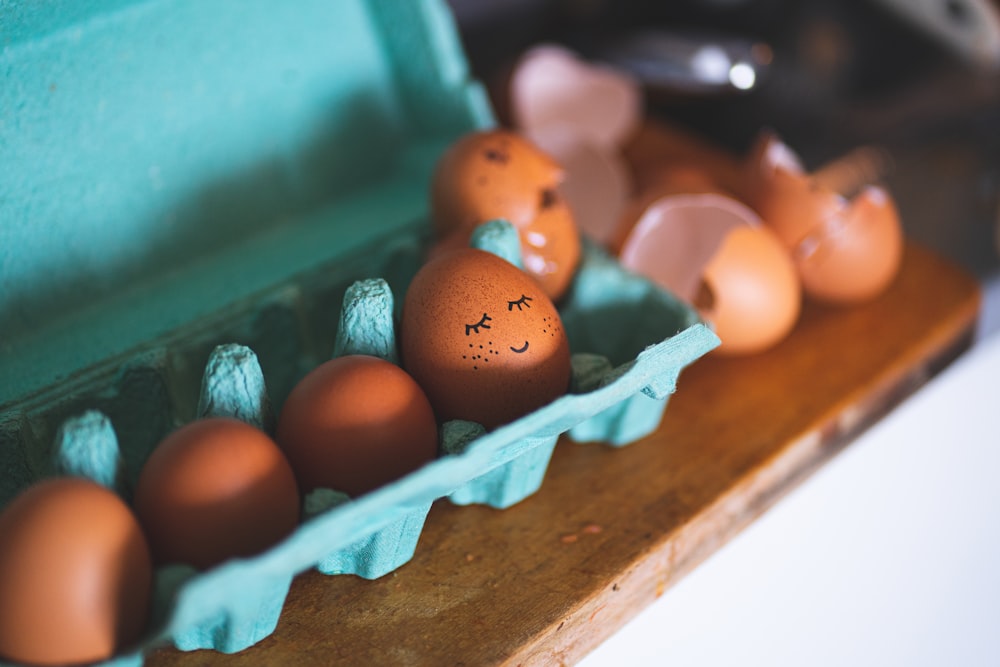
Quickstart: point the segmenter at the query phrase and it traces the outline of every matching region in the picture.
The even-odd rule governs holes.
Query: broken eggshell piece
[[[751,204],[770,228],[774,230],[791,254],[807,294],[815,299],[844,304],[869,300],[883,292],[898,272],[903,252],[903,233],[897,210],[887,189],[870,184],[882,169],[878,163],[879,155],[872,151],[855,151],[811,174],[806,172],[794,152],[773,135],[763,134],[748,159],[747,171],[753,197]]]
[[[664,196],[647,208],[625,239],[619,257],[624,266],[651,279],[693,305],[711,323],[722,342],[717,352],[732,355],[756,353],[775,345],[791,331],[800,313],[801,291],[795,269],[780,242],[760,221],[754,212],[736,200],[719,193]]]
[[[885,189],[877,186],[868,186],[863,192],[848,203],[837,215],[827,219],[817,232],[806,237],[795,249],[794,257],[804,287],[810,296],[830,302],[849,303],[865,301],[876,297],[888,287],[898,272],[902,259],[903,243],[898,214],[892,199]]]
[[[581,135],[571,126],[550,125],[540,128],[529,135],[533,142],[558,161],[565,168],[566,178],[557,189],[569,207],[577,226],[582,234],[602,245],[610,241],[632,189],[630,174],[620,153],[601,146]]]
[[[571,50],[552,44],[545,44],[533,48],[524,53],[515,66],[509,84],[511,115],[516,126],[532,137],[549,126],[571,127],[576,135],[590,143],[607,150],[614,150],[622,146],[640,123],[643,103],[641,88],[635,79],[623,71],[607,66],[597,66],[582,60]]]
[[[516,127],[561,164],[567,174],[558,189],[569,204],[581,233],[601,244],[608,243],[632,189],[631,178],[620,149],[641,123],[642,91],[637,81],[629,74],[611,67],[590,64],[565,47],[547,44],[526,51],[514,66],[507,88],[511,116]]]

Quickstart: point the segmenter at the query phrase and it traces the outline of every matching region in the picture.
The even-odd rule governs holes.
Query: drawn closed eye
[[[470,335],[470,331],[474,331],[478,335],[480,328],[488,329],[492,328],[486,322],[493,320],[484,312],[482,317],[476,324],[465,324],[465,334],[466,336]]]
[[[519,299],[512,301],[508,301],[508,311],[512,311],[516,305],[519,311],[523,310],[523,307],[529,308],[531,307],[528,302],[532,300],[532,298],[522,294],[522,295]]]

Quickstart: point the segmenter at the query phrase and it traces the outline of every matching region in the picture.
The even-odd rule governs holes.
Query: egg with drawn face
[[[439,422],[460,419],[477,422],[489,429],[510,422],[565,394],[570,381],[570,355],[568,342],[557,310],[536,281],[506,260],[483,250],[465,248],[440,255],[424,265],[411,282],[404,299],[400,339],[403,365],[428,395]]]

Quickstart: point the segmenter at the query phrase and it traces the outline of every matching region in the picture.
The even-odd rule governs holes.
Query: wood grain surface
[[[881,298],[860,307],[838,308],[809,303],[791,336],[767,353],[742,358],[706,357],[683,372],[659,431],[625,448],[560,441],[540,492],[504,512],[482,507],[455,507],[441,500],[432,509],[412,562],[377,581],[307,572],[295,579],[275,634],[237,655],[162,649],[149,657],[148,664],[160,666],[203,665],[561,665],[574,663],[753,520],[865,428],[960,353],[971,341],[979,307],[979,286],[971,276],[920,247],[909,244],[899,278]]]

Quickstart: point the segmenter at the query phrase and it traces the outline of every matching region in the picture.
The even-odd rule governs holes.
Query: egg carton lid
[[[251,296],[293,274],[351,254],[375,239],[425,225],[426,185],[437,154],[460,133],[495,122],[482,86],[471,80],[451,16],[443,0],[307,0],[286,4],[255,0],[95,0],[84,3],[12,1],[4,4],[0,99],[0,337],[0,407],[68,377],[78,371]]]

